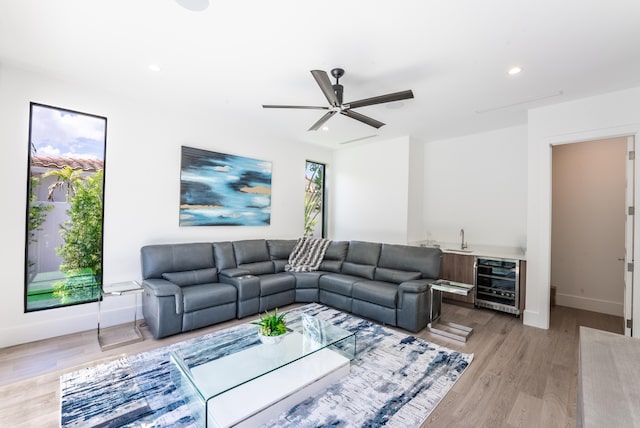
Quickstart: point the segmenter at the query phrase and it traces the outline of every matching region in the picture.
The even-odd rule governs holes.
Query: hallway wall
[[[558,145],[552,148],[552,227],[551,250],[551,285],[556,287],[556,303],[560,305],[619,316],[623,316],[624,293],[624,260],[625,244],[626,137],[620,137],[579,143]]]

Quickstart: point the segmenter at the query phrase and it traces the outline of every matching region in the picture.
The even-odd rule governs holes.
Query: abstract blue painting
[[[270,224],[271,201],[271,162],[182,146],[181,158],[180,209],[179,226],[212,226],[216,225],[233,226],[266,226]]]

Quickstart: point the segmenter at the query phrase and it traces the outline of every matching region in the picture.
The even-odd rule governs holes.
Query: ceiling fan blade
[[[299,109],[319,109],[328,110],[329,108],[330,107],[309,106],[286,105],[262,105],[263,108],[278,108]]]
[[[377,104],[390,102],[413,98],[413,94],[411,90],[407,90],[394,93],[383,95],[365,99],[359,100],[344,104],[344,108],[355,108]]]
[[[312,70],[311,72],[314,78],[320,87],[325,96],[329,102],[330,106],[336,107],[340,105],[329,78],[326,72],[322,70]]]
[[[349,110],[342,110],[341,113],[342,114],[359,121],[364,123],[377,129],[385,125],[385,124],[369,117],[353,111]]]
[[[336,112],[335,110],[331,110],[324,115],[310,128],[309,127],[309,131],[314,130],[312,131],[317,131],[321,126],[333,116]]]

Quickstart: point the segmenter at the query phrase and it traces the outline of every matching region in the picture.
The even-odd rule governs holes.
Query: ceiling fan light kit
[[[332,84],[326,72],[322,70],[312,70],[311,73],[329,103],[329,107],[313,106],[279,105],[263,105],[263,108],[313,109],[328,110],[320,119],[309,128],[309,131],[316,131],[321,128],[329,119],[337,113],[339,113],[373,127],[378,129],[386,124],[379,121],[354,111],[351,109],[413,98],[412,90],[407,90],[345,103],[343,101],[344,86],[339,83],[340,78],[344,75],[345,71],[341,68],[335,68],[331,70],[331,75],[336,79],[336,83]]]
[[[209,0],[175,0],[179,5],[188,10],[196,12],[200,12],[206,10],[209,6]]]

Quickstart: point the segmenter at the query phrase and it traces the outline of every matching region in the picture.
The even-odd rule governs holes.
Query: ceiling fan
[[[351,109],[372,105],[413,98],[413,94],[411,90],[402,91],[368,98],[347,103],[343,103],[343,86],[339,84],[339,79],[344,75],[345,71],[340,68],[335,68],[330,71],[332,75],[336,80],[336,84],[332,85],[326,72],[322,70],[311,70],[312,74],[329,103],[329,107],[313,106],[279,105],[263,105],[263,108],[315,109],[326,110],[330,110],[308,129],[316,131],[335,114],[339,113],[378,129],[386,124],[354,111]]]

